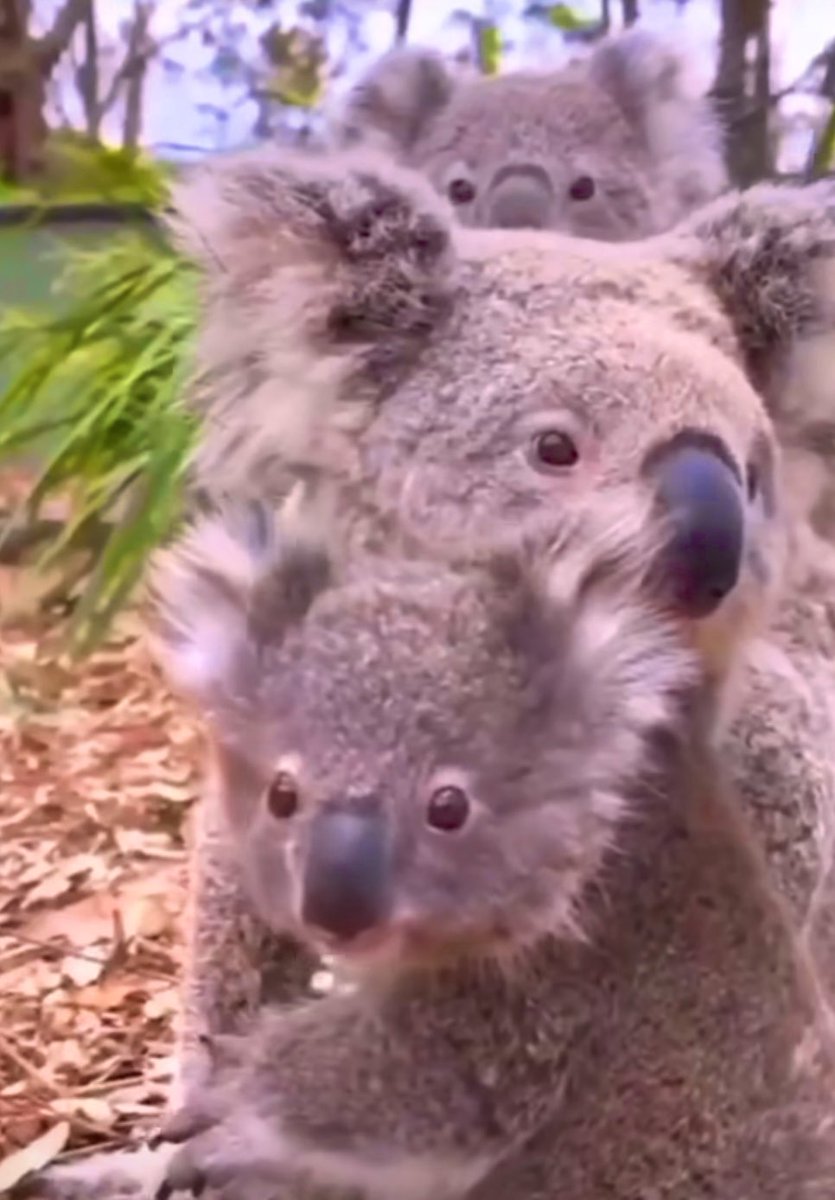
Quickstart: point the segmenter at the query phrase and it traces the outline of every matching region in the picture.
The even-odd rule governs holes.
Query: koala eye
[[[746,472],[746,485],[748,498],[751,503],[758,498],[760,490],[760,474],[757,465],[753,463],[749,463]]]
[[[279,771],[268,786],[266,793],[266,802],[268,810],[272,816],[279,820],[289,819],[295,812],[298,806],[299,798],[299,792],[297,783],[287,771]]]
[[[590,199],[595,195],[596,187],[594,179],[588,175],[581,175],[576,178],[569,187],[568,192],[571,199],[577,201],[586,201]]]
[[[443,832],[454,832],[462,828],[468,819],[470,811],[470,803],[466,793],[461,787],[448,785],[434,791],[429,800],[427,811],[427,822],[431,828]]]
[[[571,436],[563,430],[552,429],[538,433],[533,440],[533,453],[537,464],[550,469],[564,469],[575,465],[579,460],[579,452],[575,442]]]
[[[461,205],[470,203],[474,200],[476,193],[475,187],[471,181],[463,177],[458,177],[450,181],[447,188],[447,193],[450,200],[457,205]]]

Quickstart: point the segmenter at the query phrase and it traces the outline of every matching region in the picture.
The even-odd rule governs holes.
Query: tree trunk
[[[88,0],[83,20],[84,32],[84,60],[78,72],[78,84],[85,115],[85,126],[88,137],[95,142],[99,140],[102,114],[100,100],[98,32],[93,0]]]
[[[29,6],[27,0],[0,0],[0,170],[7,180],[16,183],[22,181],[37,165],[45,131],[42,118],[43,88],[37,64],[28,38]]]
[[[58,60],[65,50],[90,0],[65,0],[56,16],[50,31],[40,39],[31,37],[29,31],[31,12],[30,0],[0,0],[0,173],[13,182],[20,182],[38,171],[43,164],[43,153],[47,130],[44,114],[47,82]]]
[[[407,37],[410,22],[412,5],[412,0],[398,0],[396,8],[396,28],[395,39],[396,43],[401,43],[405,41]]]
[[[134,20],[130,31],[125,70],[125,101],[122,144],[124,149],[132,152],[138,149],[141,135],[144,110],[144,95],[148,66],[149,34],[152,11],[151,5],[143,0],[137,0],[134,11]]]
[[[732,182],[737,186],[745,187],[770,173],[770,144],[768,135],[770,106],[770,37],[769,18],[770,0],[721,0],[721,29],[718,67],[711,94],[726,135],[726,160]],[[753,73],[748,68],[748,55],[753,43],[755,52]]]
[[[622,8],[624,24],[627,28],[635,24],[639,17],[639,7],[638,0],[622,0]]]

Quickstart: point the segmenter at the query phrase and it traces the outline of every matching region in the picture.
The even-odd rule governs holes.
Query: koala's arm
[[[511,995],[497,972],[493,979],[476,976],[374,1000],[363,994],[337,995],[290,1012],[265,1010],[248,1036],[222,1040],[214,1046],[218,1059],[211,1083],[165,1125],[162,1136],[183,1144],[169,1166],[164,1194],[197,1186],[248,1188],[258,1181],[265,1190],[301,1176],[321,1187],[342,1189],[385,1200],[436,1200],[464,1195],[560,1103],[563,1049],[576,1029],[542,1039],[540,1002],[524,987]]]

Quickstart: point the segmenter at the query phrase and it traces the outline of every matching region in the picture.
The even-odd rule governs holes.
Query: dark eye
[[[461,205],[471,203],[475,197],[475,188],[471,181],[465,178],[455,178],[449,184],[447,190],[448,195],[450,199],[454,204]]]
[[[266,794],[266,802],[268,810],[273,817],[280,820],[286,820],[294,814],[298,806],[299,796],[298,787],[293,777],[286,772],[278,772],[268,787]]]
[[[596,188],[594,179],[588,175],[581,175],[575,179],[569,188],[569,195],[572,200],[579,201],[586,201],[592,198],[595,194]]]
[[[434,829],[445,832],[453,832],[461,829],[468,819],[470,808],[470,803],[466,793],[462,788],[455,786],[445,786],[436,790],[430,798],[427,811],[427,823]]]
[[[535,436],[533,448],[537,462],[549,468],[566,468],[575,465],[579,459],[579,453],[573,438],[563,431],[554,429],[545,431]]]
[[[751,463],[747,466],[746,479],[747,492],[749,501],[755,501],[760,491],[760,480],[758,468],[755,464]]]

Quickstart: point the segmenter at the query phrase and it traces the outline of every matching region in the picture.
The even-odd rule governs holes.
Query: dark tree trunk
[[[411,16],[412,0],[398,0],[396,11],[396,27],[395,42],[400,43],[405,41],[407,37]]]
[[[639,7],[638,0],[622,0],[622,8],[624,24],[627,28],[635,24],[639,18]]]
[[[66,0],[56,16],[51,30],[41,38],[31,38],[29,31],[31,12],[30,0],[0,0],[0,172],[9,180],[19,182],[36,173],[42,167],[44,146],[47,131],[44,114],[47,81],[69,42],[91,0]]]
[[[770,37],[769,18],[770,0],[721,0],[721,29],[718,67],[712,91],[712,97],[725,131],[727,165],[733,184],[744,187],[770,174],[771,158],[769,135],[770,91]],[[753,51],[753,70],[749,69],[749,57]]]

